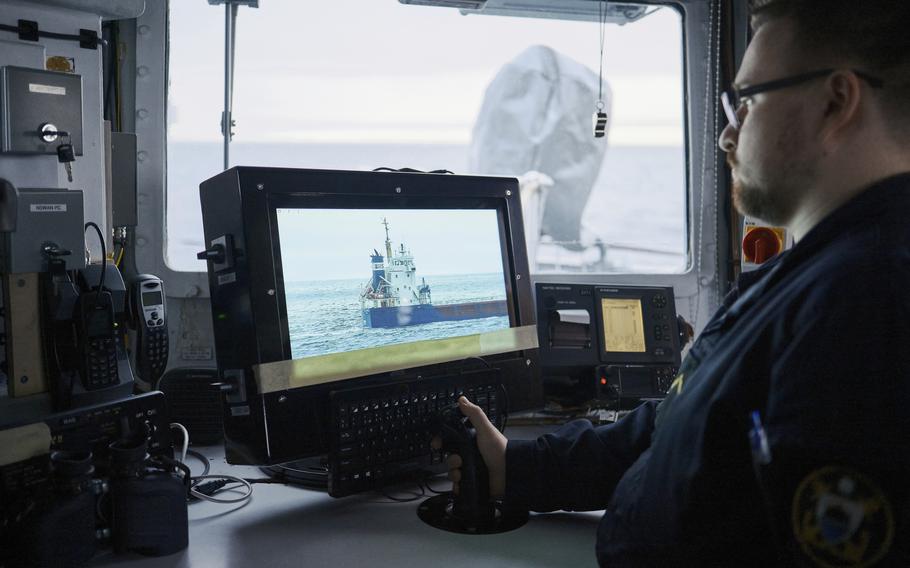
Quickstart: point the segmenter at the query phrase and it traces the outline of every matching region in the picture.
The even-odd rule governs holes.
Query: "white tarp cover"
[[[539,232],[532,234],[535,214],[523,203],[526,226],[529,254],[535,248],[534,243],[544,234],[554,241],[578,243],[580,239],[581,217],[604,158],[611,119],[607,124],[607,137],[594,138],[592,121],[598,94],[598,74],[585,66],[547,46],[532,46],[502,67],[486,90],[481,109],[473,130],[469,166],[472,172],[493,175],[523,176],[529,172],[539,172],[552,180],[552,186],[544,193]],[[612,92],[605,81],[603,90],[604,112],[611,116]],[[522,189],[522,199],[533,198]]]

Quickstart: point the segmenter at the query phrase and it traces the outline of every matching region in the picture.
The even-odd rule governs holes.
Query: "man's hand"
[[[463,396],[458,399],[459,410],[468,418],[475,429],[478,448],[489,472],[490,497],[502,497],[505,492],[505,467],[507,438],[496,429],[486,416],[480,407],[470,402]],[[453,492],[458,495],[462,461],[460,456],[456,454],[451,454],[446,461],[449,469],[448,478],[453,481]],[[438,450],[442,444],[441,438],[437,437],[432,440],[432,446]]]

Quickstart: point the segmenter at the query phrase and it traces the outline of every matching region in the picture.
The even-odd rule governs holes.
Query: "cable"
[[[251,483],[242,478],[223,474],[215,475],[204,475],[193,477],[193,484],[189,490],[190,495],[198,499],[221,504],[230,504],[243,502],[248,500],[252,497],[253,489]],[[233,490],[238,487],[223,488],[230,482],[237,483],[246,488],[247,492],[240,497],[219,499],[203,492],[210,490],[199,485],[198,480],[208,479],[226,481],[223,483],[216,483],[211,486],[211,493],[214,494],[222,490]]]
[[[189,450],[189,435],[187,430],[181,423],[170,423],[170,427],[178,429],[182,432],[184,439],[181,455],[180,463],[186,468],[185,464],[186,456],[191,455],[200,461],[204,468],[202,475],[190,477],[191,483],[189,489],[189,495],[194,498],[222,504],[230,504],[246,501],[252,497],[253,489],[251,483],[262,481],[256,480],[248,480],[230,475],[222,474],[210,475],[210,461],[202,454],[194,450]],[[248,490],[241,497],[221,499],[212,496],[218,492],[234,490],[244,486]],[[199,481],[210,478],[212,481],[200,484]]]
[[[38,30],[36,22],[30,22],[23,20],[19,20],[20,24],[16,26],[0,24],[0,31],[5,31],[19,34],[20,39],[32,39],[35,37],[40,37],[80,42],[84,47],[90,44],[92,49],[97,49],[99,45],[106,45],[106,40],[99,38],[97,34],[94,30],[80,29],[80,34],[67,34]],[[27,33],[30,37],[23,37],[23,33]]]
[[[195,458],[203,464],[203,471],[201,475],[208,475],[210,471],[210,460],[200,452],[188,448],[186,454]]]
[[[244,480],[252,484],[260,483],[267,484],[276,484],[291,485],[291,483],[286,480],[275,478],[244,478]]]
[[[173,428],[179,429],[182,433],[184,437],[183,447],[181,453],[181,457],[180,459],[181,463],[185,463],[189,444],[189,435],[187,430],[182,424],[174,422],[175,423],[170,423],[170,427]]]
[[[453,172],[445,169],[440,169],[428,171],[424,171],[406,167],[398,169],[387,167],[379,167],[372,170],[374,172],[380,172],[411,173],[419,173],[442,174],[453,174]]]
[[[423,485],[417,485],[420,490],[420,494],[416,494],[412,497],[405,498],[401,498],[390,495],[383,489],[378,489],[377,492],[387,499],[399,503],[404,503],[416,501],[421,499],[427,495],[424,489]]]
[[[428,492],[435,494],[440,494],[449,493],[451,490],[437,490],[432,487],[429,482],[432,479],[441,475],[429,472],[421,481],[423,487],[425,487]]]
[[[98,294],[96,298],[100,306],[100,295],[104,285],[107,261],[106,243],[102,232],[99,226],[93,222],[87,222],[84,227],[84,231],[91,227],[92,227],[96,230],[102,250],[102,266],[100,279],[98,287]]]
[[[471,356],[464,359],[467,360],[478,360],[482,362],[487,368],[492,369],[493,367],[489,362],[481,357],[477,356]]]

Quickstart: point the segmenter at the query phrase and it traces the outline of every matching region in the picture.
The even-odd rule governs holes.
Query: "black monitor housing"
[[[273,464],[327,453],[329,393],[335,390],[440,376],[471,362],[455,361],[416,368],[406,368],[342,381],[261,393],[252,370],[257,365],[293,359],[282,260],[282,247],[304,246],[294,242],[280,242],[277,212],[296,209],[383,210],[487,210],[496,214],[509,328],[535,324],[535,312],[526,253],[517,180],[510,178],[413,173],[315,170],[276,168],[234,167],[200,184],[206,251],[199,256],[207,259],[218,370],[225,389],[224,424],[227,460],[236,464]],[[511,411],[540,407],[543,398],[536,349],[531,348],[488,356],[475,364],[490,365],[501,370]]]

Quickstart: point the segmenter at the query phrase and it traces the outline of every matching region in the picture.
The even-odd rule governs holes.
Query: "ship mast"
[[[386,238],[385,242],[386,250],[386,255],[387,263],[391,263],[392,254],[391,241],[389,235],[389,224],[386,218],[383,218],[382,224],[385,226]]]

